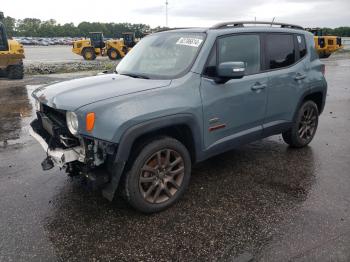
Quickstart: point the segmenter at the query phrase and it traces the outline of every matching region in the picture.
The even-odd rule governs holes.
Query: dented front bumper
[[[51,158],[55,165],[61,168],[65,166],[68,163],[76,161],[83,162],[84,162],[85,158],[84,150],[82,146],[78,146],[70,148],[65,149],[61,148],[50,149],[49,146],[43,137],[36,132],[34,130],[32,127],[29,127],[29,132],[32,137],[42,146],[44,150],[50,158]]]

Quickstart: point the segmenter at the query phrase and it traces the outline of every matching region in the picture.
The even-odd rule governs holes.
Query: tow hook
[[[46,171],[52,169],[54,166],[54,164],[50,156],[48,156],[42,161],[41,165],[43,170]]]

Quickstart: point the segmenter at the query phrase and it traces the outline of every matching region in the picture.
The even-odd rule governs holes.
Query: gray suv
[[[111,201],[118,190],[133,207],[143,212],[157,212],[170,206],[182,196],[189,183],[192,165],[210,157],[262,138],[281,133],[285,142],[292,147],[299,148],[308,145],[314,137],[318,123],[318,118],[325,105],[327,86],[324,75],[325,67],[320,61],[314,47],[313,35],[299,26],[279,23],[249,22],[230,22],[216,25],[210,28],[179,29],[156,33],[143,38],[117,66],[115,73],[99,75],[40,87],[32,93],[36,101],[37,117],[31,124],[30,133],[42,146],[48,155],[41,165],[45,171],[55,165],[66,170],[69,175],[81,175],[92,187],[101,188],[104,196]]]

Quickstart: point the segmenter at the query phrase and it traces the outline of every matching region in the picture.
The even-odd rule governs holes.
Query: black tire
[[[0,69],[0,77],[7,77],[7,70],[4,69]]]
[[[149,142],[141,149],[132,162],[132,166],[126,174],[124,185],[124,192],[126,199],[132,207],[144,213],[152,213],[162,211],[175,203],[184,193],[190,181],[191,169],[191,159],[188,151],[184,145],[177,140],[169,137],[159,137]]]
[[[330,54],[323,53],[319,54],[319,56],[320,59],[325,59],[330,57],[332,55]]]
[[[319,113],[317,105],[312,101],[306,101],[301,106],[298,111],[291,129],[281,134],[284,140],[284,141],[292,147],[299,148],[304,147],[309,144],[312,140],[317,130]]]
[[[7,71],[7,77],[10,79],[23,79],[24,75],[24,68],[23,63],[21,63],[17,65],[12,65],[8,66]]]
[[[110,48],[109,50],[108,48],[107,54],[110,60],[116,60],[121,58],[121,57],[118,51],[114,48]]]
[[[84,59],[89,61],[90,60],[94,60],[96,59],[96,55],[94,49],[89,47],[90,48],[84,48],[82,54]]]

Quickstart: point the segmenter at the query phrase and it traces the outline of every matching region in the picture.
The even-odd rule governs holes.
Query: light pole
[[[165,4],[166,6],[166,27],[168,27],[168,0],[166,0]]]

